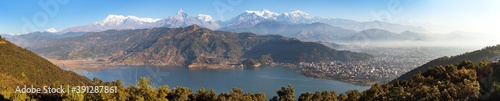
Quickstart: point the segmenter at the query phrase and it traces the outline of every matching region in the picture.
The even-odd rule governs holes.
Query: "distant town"
[[[298,69],[302,70],[304,74],[308,76],[313,77],[328,79],[333,79],[351,83],[359,85],[371,85],[377,83],[386,83],[415,68],[422,65],[427,62],[438,57],[454,55],[461,53],[461,51],[466,51],[469,49],[455,48],[430,48],[426,47],[416,48],[398,48],[376,47],[349,47],[349,49],[355,50],[368,53],[374,55],[375,57],[371,59],[363,61],[352,61],[346,62],[342,61],[320,62],[302,62],[298,64]]]

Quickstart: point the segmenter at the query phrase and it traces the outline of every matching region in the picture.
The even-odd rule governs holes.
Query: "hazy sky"
[[[51,28],[61,30],[69,27],[85,25],[102,20],[109,14],[130,15],[141,17],[156,18],[163,18],[167,16],[173,16],[179,9],[183,9],[189,15],[194,16],[198,14],[206,14],[211,15],[214,19],[223,21],[242,13],[246,10],[260,10],[265,8],[277,13],[290,12],[296,10],[301,10],[306,12],[315,17],[336,18],[343,18],[361,21],[372,20],[381,20],[389,22],[423,26],[429,30],[437,32],[447,32],[457,30],[490,33],[495,32],[495,28],[500,27],[500,2],[497,0],[245,0],[161,0],[136,0],[132,1],[124,0],[0,0],[0,33],[9,34],[21,34],[30,28],[41,31]]]

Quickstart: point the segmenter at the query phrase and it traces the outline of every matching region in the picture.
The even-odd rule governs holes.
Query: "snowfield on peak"
[[[311,18],[309,14],[305,12],[300,10],[297,10],[289,13],[283,13],[284,16],[301,17],[308,18]]]
[[[198,19],[208,22],[212,22],[211,21],[213,22],[214,21],[210,15],[202,14],[198,14]]]
[[[253,14],[257,15],[266,19],[270,19],[268,18],[274,19],[278,16],[281,15],[275,12],[272,12],[266,9],[262,9],[261,11],[257,11],[247,10],[245,11],[247,15],[248,14]]]

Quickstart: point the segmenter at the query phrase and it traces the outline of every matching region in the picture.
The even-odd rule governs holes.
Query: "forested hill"
[[[0,37],[0,86],[6,87],[10,87],[22,85],[36,85],[40,86],[47,85],[47,86],[64,84],[73,85],[85,85],[90,84],[90,80],[73,72],[64,70],[53,64],[47,60],[28,50],[21,48],[10,42]]]
[[[352,60],[362,60],[372,57],[367,54],[358,53],[347,51],[338,51],[327,47],[319,43],[305,42],[296,39],[275,35],[258,35],[251,33],[237,33],[222,31],[215,31],[195,25],[181,28],[156,28],[129,30],[111,30],[100,32],[87,33],[81,36],[53,40],[48,44],[38,45],[39,47],[31,49],[44,56],[55,57],[61,59],[103,59],[110,64],[119,65],[173,65],[216,64],[216,65],[228,63],[233,64],[246,59],[254,59],[265,55],[269,56],[276,62],[294,62],[292,63],[341,60],[345,61]]]
[[[391,82],[395,82],[397,80],[407,80],[411,79],[412,76],[416,74],[420,71],[422,72],[427,70],[428,68],[441,65],[442,66],[450,64],[457,63],[461,61],[468,60],[475,62],[478,62],[482,60],[488,60],[492,58],[500,55],[500,45],[495,45],[497,46],[489,46],[484,48],[480,50],[477,50],[472,52],[468,52],[460,55],[448,57],[447,56],[435,59],[406,73]]]

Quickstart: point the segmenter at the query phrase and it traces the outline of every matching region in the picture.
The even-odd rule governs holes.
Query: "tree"
[[[103,85],[103,81],[96,77],[94,77],[93,80],[93,84],[96,85]]]
[[[150,101],[157,100],[157,94],[152,87],[148,83],[149,79],[147,78],[141,77],[139,82],[138,83],[139,88],[138,91],[139,95],[141,95],[144,99],[145,100]]]
[[[230,92],[231,100],[240,100],[238,101],[244,100],[243,95],[243,90],[238,88],[232,88]]]
[[[204,88],[200,88],[194,96],[193,100],[196,101],[201,101],[201,100],[205,101],[210,100],[217,100],[215,99],[210,98],[214,96],[212,95],[208,95],[207,92],[208,94],[207,90],[206,92]]]
[[[345,94],[340,94],[338,98],[339,101],[347,101],[348,100],[348,96]]]
[[[190,100],[190,97],[193,93],[191,89],[184,87],[174,87],[174,88],[171,94],[169,94],[169,100],[176,101],[185,101]]]
[[[363,94],[364,96],[360,98],[363,100],[373,100],[377,99],[381,94],[382,96],[383,90],[378,84],[375,84],[371,86],[371,88],[363,92]],[[418,74],[420,74],[419,72]],[[380,98],[379,100],[381,100]]]
[[[299,97],[298,101],[311,101],[313,95],[308,92],[304,92],[306,93],[302,93]]]
[[[465,60],[461,62],[457,65],[458,69],[464,68],[469,69],[477,69],[478,67],[478,65],[477,65],[473,62],[469,60]]]
[[[337,98],[337,95],[335,91],[330,91],[332,92],[327,91],[323,91],[321,94],[323,100],[335,101],[339,100]]]
[[[144,98],[137,92],[139,92],[138,88],[132,85],[129,85],[129,86],[126,90],[128,94],[130,94],[129,98],[128,99],[128,100],[139,101],[144,101]]]
[[[356,101],[360,100],[360,99],[362,95],[358,90],[351,90],[347,92],[348,100],[351,101]]]
[[[230,98],[231,97],[230,94],[224,92],[220,94],[219,95],[217,101],[228,101]]]
[[[317,91],[313,94],[312,99],[312,100],[317,101],[326,100],[328,99],[322,99],[324,98],[321,93],[322,92]]]
[[[117,94],[116,92],[117,100],[120,101],[124,101],[128,100],[128,98],[130,94],[128,93],[127,92],[127,88],[123,87],[121,80],[117,80],[117,82],[116,80],[114,86],[117,86]]]
[[[157,97],[159,101],[168,101],[167,97],[170,92],[170,90],[168,85],[163,85],[165,86],[161,86],[158,91],[158,96]]]
[[[294,89],[294,88],[289,85],[287,88],[283,87],[279,90],[278,89],[277,93],[279,97],[279,100],[282,101],[293,101],[295,100]]]
[[[266,55],[261,55],[259,58],[259,62],[262,64],[269,64],[273,62],[272,57],[271,58],[270,54]]]
[[[258,94],[254,94],[252,98],[253,98],[254,101],[267,101],[268,100],[265,95],[266,94],[260,93],[256,93]]]
[[[244,66],[252,67],[256,67],[260,65],[259,61],[254,59],[249,59],[242,61],[242,64],[246,65]]]

